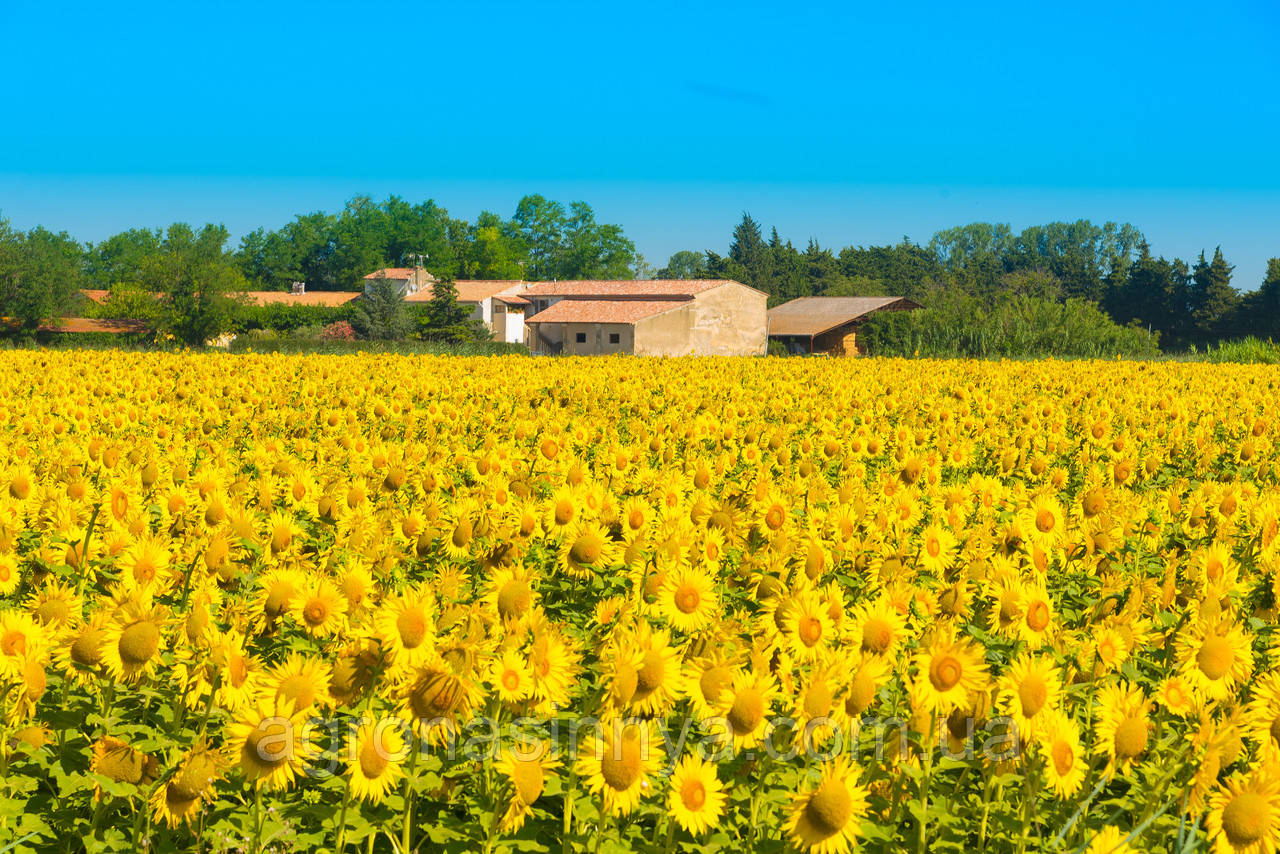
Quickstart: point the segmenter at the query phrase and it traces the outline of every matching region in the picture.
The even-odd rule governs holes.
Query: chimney
[[[291,294],[300,295],[305,293],[305,282],[296,281],[291,283]]]

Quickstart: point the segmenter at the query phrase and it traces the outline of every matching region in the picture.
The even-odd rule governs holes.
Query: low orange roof
[[[55,324],[44,324],[38,328],[42,331],[73,333],[83,333],[100,332],[116,334],[147,331],[147,325],[141,321],[131,320],[118,320],[83,318],[62,318]]]
[[[461,280],[454,283],[458,294],[457,298],[459,302],[480,302],[487,298],[495,296],[508,289],[517,288],[522,284],[518,281],[498,280]],[[407,302],[427,302],[431,300],[433,292],[431,284],[426,284],[419,290],[405,297]]]
[[[92,302],[99,304],[104,304],[109,297],[109,291],[104,289],[82,289],[81,293]]]
[[[595,323],[632,325],[637,322],[691,304],[690,299],[678,300],[673,299],[653,300],[627,299],[612,300],[563,299],[526,319],[524,323]]]
[[[573,281],[542,282],[531,285],[522,292],[522,296],[554,296],[580,298],[623,298],[688,297],[725,284],[731,280],[575,280]]]
[[[389,279],[398,280],[408,280],[412,275],[414,268],[383,268],[367,275],[362,278],[367,279],[374,279],[381,276]]]
[[[334,307],[348,303],[360,296],[360,292],[338,291],[313,291],[297,294],[287,291],[247,291],[242,294],[252,303],[261,306],[273,304],[319,306]]]

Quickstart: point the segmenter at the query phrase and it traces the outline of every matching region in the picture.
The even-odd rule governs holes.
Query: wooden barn
[[[769,338],[781,342],[791,354],[858,355],[864,351],[860,350],[857,339],[858,330],[871,314],[883,311],[907,311],[922,308],[919,304],[902,297],[806,297],[795,299],[775,307],[768,312]]]

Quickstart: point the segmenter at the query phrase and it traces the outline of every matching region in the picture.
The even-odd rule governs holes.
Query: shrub
[[[351,341],[356,339],[356,333],[351,323],[344,320],[331,323],[323,327],[319,336],[320,340],[331,341]]]

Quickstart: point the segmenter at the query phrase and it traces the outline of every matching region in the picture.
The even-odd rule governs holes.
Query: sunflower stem
[[[411,739],[411,754],[405,778],[404,795],[404,811],[401,838],[401,851],[408,852],[412,849],[410,847],[412,824],[413,792],[412,785],[413,777],[418,756],[421,751],[421,742],[419,736],[415,733]]]
[[[254,817],[254,836],[252,842],[252,850],[253,854],[260,854],[261,848],[261,837],[263,826],[261,805],[262,797],[262,787],[255,784]]]
[[[101,508],[101,502],[97,502],[94,506],[86,531],[85,537],[82,543],[80,562],[80,577],[77,587],[77,594],[82,596],[88,576],[89,568],[88,564],[89,546],[93,530]]]
[[[577,781],[576,768],[573,763],[569,763],[570,767],[564,796],[562,840],[562,854],[568,854],[571,847],[570,843],[575,786]]]
[[[920,787],[920,799],[919,834],[917,840],[917,854],[923,854],[927,851],[928,809],[933,753],[933,738],[935,731],[936,722],[931,719],[928,734],[923,745],[922,772]]]
[[[340,854],[345,851],[346,819],[351,796],[351,776],[348,774],[344,790],[344,794],[339,817],[336,846],[336,851]]]

